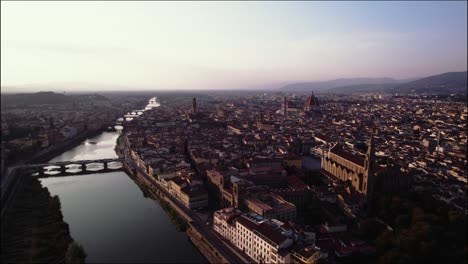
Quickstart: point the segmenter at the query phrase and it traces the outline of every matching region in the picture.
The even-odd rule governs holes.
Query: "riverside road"
[[[171,194],[163,187],[152,177],[151,177],[143,170],[131,161],[129,163],[138,170],[138,174],[144,177],[148,182],[152,183],[152,186],[148,186],[150,193],[155,200],[159,196],[154,189],[155,188],[166,197],[174,204],[182,210],[187,217],[191,218],[186,220],[193,220],[193,226],[197,227],[198,232],[203,235],[203,237],[213,245],[219,253],[221,253],[231,263],[247,263],[252,262],[228,245],[220,238],[216,235],[211,227],[211,224],[207,225],[206,223],[208,219],[204,219],[197,213],[187,208],[178,200],[173,198]],[[127,159],[127,163],[130,159]]]

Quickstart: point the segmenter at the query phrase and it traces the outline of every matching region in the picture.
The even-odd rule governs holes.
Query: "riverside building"
[[[213,220],[213,229],[222,236],[233,244],[238,249],[246,254],[250,257],[257,263],[305,263],[309,264],[316,263],[316,260],[326,256],[312,245],[305,245],[299,238],[298,234],[285,224],[275,219],[268,220],[255,213],[243,213],[239,210],[231,207],[219,210],[214,213]],[[297,254],[303,251],[309,254]]]

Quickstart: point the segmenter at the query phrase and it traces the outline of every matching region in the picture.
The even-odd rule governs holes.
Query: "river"
[[[128,175],[122,171],[107,173],[101,173],[42,179],[42,184],[49,189],[52,195],[58,195],[61,202],[64,219],[69,225],[72,238],[82,245],[88,255],[86,261],[90,263],[134,263],[138,262],[165,263],[202,263],[207,261],[189,240],[184,231],[179,233],[157,201],[144,197],[143,193]],[[57,161],[80,160],[110,158],[118,157],[114,150],[118,132],[105,132],[93,138],[88,139],[78,146],[54,158],[50,162]]]

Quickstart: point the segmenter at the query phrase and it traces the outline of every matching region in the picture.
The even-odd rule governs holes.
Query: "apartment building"
[[[242,251],[258,263],[291,263],[291,256],[289,248],[294,244],[295,235],[293,231],[283,227],[283,223],[276,220],[267,220],[257,214],[253,213],[245,214],[234,208],[226,208],[215,212],[213,222],[214,230],[228,240],[241,251]]]

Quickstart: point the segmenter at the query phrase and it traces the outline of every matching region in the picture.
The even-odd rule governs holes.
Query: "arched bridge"
[[[34,170],[38,172],[38,177],[42,178],[45,177],[52,177],[58,175],[48,175],[44,173],[46,169],[44,168],[51,166],[56,166],[60,168],[61,175],[70,174],[76,174],[78,173],[71,173],[67,172],[67,165],[80,165],[82,173],[87,173],[87,164],[93,164],[98,163],[103,164],[104,168],[103,170],[109,170],[108,164],[112,162],[120,162],[122,165],[123,159],[119,158],[113,158],[111,159],[85,160],[66,161],[35,164],[26,164],[14,167],[17,169]],[[120,167],[116,169],[120,169]]]

